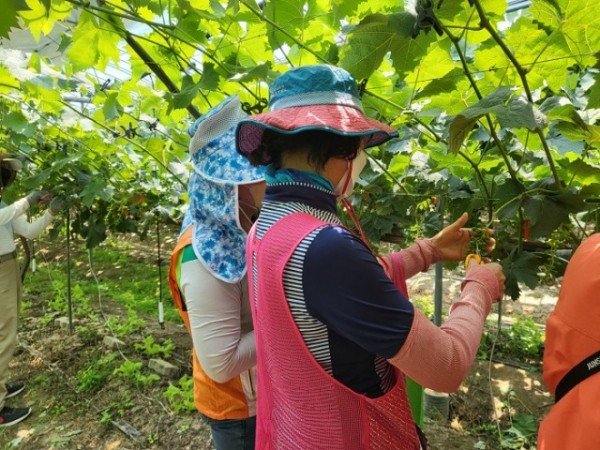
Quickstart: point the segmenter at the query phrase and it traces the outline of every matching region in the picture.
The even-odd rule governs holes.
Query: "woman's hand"
[[[493,263],[485,261],[480,264],[474,263],[476,262],[471,262],[470,267],[467,268],[467,278],[469,275],[469,269],[475,266],[477,266],[490,271],[495,277],[498,283],[498,294],[497,298],[493,298],[492,300],[494,303],[502,299],[504,295],[505,289],[505,284],[506,278],[503,271],[503,267],[498,263]]]
[[[446,227],[431,239],[431,243],[435,246],[439,253],[441,260],[446,261],[462,261],[466,256],[471,238],[472,232],[470,228],[462,228],[468,220],[468,214],[464,212],[461,217],[452,224]],[[495,245],[495,241],[492,237],[488,238],[486,248],[480,251],[487,253],[491,252]],[[488,237],[493,234],[493,230],[487,230]]]
[[[42,205],[46,205],[50,203],[53,198],[54,198],[52,194],[46,192],[42,192],[42,194],[39,200],[39,204]]]

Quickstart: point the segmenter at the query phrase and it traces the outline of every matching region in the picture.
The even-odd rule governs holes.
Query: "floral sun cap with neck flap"
[[[251,166],[247,159],[236,151],[235,133],[238,122],[248,117],[241,107],[240,99],[236,96],[231,96],[199,118],[187,131],[191,138],[189,149],[194,168],[190,176],[188,185],[189,207],[184,218],[181,234],[193,225],[192,244],[195,255],[207,270],[218,279],[230,283],[240,282],[246,272],[245,247],[247,234],[241,227],[239,219],[238,185],[253,184],[264,180],[264,167],[255,168]]]

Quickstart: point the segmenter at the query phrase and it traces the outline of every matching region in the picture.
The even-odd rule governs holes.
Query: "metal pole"
[[[442,314],[443,280],[443,263],[438,261],[435,265],[435,279],[434,302],[434,322],[436,326],[441,326],[442,320]],[[444,225],[444,196],[440,195],[439,199],[438,210],[441,215],[442,219],[442,229]]]
[[[508,3],[506,12],[508,13],[528,8],[530,5],[531,7],[531,1],[527,0],[523,0],[521,1],[516,1],[510,2]]]
[[[68,207],[67,212],[66,222],[67,242],[67,303],[68,309],[69,331],[71,335],[73,332],[73,325],[72,302],[71,275],[71,240],[70,242],[71,234],[70,211]]]
[[[449,395],[445,393],[437,392],[430,389],[424,389],[424,414],[431,419],[442,419],[442,421],[448,420],[449,414]],[[435,279],[434,302],[434,322],[436,326],[440,326],[442,322],[443,276],[443,263],[438,261],[435,265]],[[441,215],[442,223],[442,229],[444,225],[445,199],[443,194],[439,195],[438,211]]]

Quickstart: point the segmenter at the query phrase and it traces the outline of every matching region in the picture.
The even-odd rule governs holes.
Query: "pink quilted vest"
[[[253,229],[248,240],[247,249],[251,303],[257,351],[258,385],[256,448],[262,450],[418,450],[420,446],[405,390],[404,375],[398,371],[396,385],[386,395],[372,399],[354,392],[330,376],[315,360],[306,346],[289,309],[284,293],[283,274],[286,264],[301,241],[313,230],[327,224],[306,213],[294,213],[280,220],[259,240]]]

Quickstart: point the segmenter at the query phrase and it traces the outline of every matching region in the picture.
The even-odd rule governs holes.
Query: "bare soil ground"
[[[9,400],[10,405],[29,405],[34,409],[31,417],[17,425],[0,431],[0,448],[41,449],[130,449],[153,448],[176,449],[211,449],[209,432],[196,413],[174,413],[163,396],[169,382],[176,383],[178,377],[162,379],[148,387],[138,387],[125,380],[112,379],[99,389],[92,392],[78,392],[76,374],[94,360],[115,351],[103,347],[101,339],[105,333],[99,334],[97,342],[83,342],[79,335],[57,327],[52,323],[44,325],[41,318],[29,317],[22,320],[19,347],[11,364],[12,376],[27,382],[27,391],[22,395]],[[181,373],[192,373],[187,359],[190,349],[188,336],[182,326],[167,323],[164,331],[148,319],[148,327],[143,336],[152,335],[157,340],[168,336],[176,345],[175,353],[169,360],[181,367]],[[131,344],[141,341],[141,336],[130,336],[121,350],[125,357],[132,358]],[[119,305],[106,305],[115,312]],[[78,320],[75,326],[84,326],[85,322]]]

